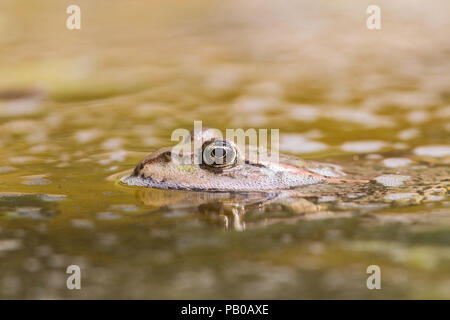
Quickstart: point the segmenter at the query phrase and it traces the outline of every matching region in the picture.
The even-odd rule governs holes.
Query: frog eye
[[[232,166],[236,163],[237,157],[237,152],[235,147],[227,141],[223,140],[212,140],[204,143],[202,150],[202,163],[210,167],[215,168],[223,168]]]

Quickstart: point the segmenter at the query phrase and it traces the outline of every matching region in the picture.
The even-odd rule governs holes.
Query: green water
[[[418,1],[382,2],[382,30],[369,32],[365,25],[365,2],[287,1],[280,5],[268,2],[168,1],[165,5],[143,2],[77,1],[82,11],[82,30],[69,31],[65,26],[66,2],[44,1],[3,1],[0,5],[0,254],[0,298],[350,298],[450,298],[450,202],[448,198],[450,132],[449,41],[448,1],[436,1],[428,6]],[[416,193],[421,200],[397,202],[367,210],[350,200],[325,206],[327,214],[311,212],[296,213],[274,205],[262,211],[248,210],[242,219],[246,226],[244,233],[226,227],[211,208],[206,216],[195,201],[183,201],[185,194],[122,187],[109,177],[131,168],[153,149],[173,144],[169,137],[176,128],[192,129],[194,120],[201,120],[204,126],[219,128],[271,128],[280,130],[281,150],[308,159],[323,160],[367,168],[367,173],[409,175],[411,180],[392,193]],[[66,289],[66,267],[74,264],[82,267],[81,290]],[[366,267],[378,264],[382,273],[382,290],[367,290]],[[408,163],[402,167],[388,166],[392,157]]]

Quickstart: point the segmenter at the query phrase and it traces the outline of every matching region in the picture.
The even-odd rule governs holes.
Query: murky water
[[[70,31],[65,28],[66,4],[60,1],[19,2],[5,0],[0,5],[0,298],[450,298],[450,202],[448,195],[450,172],[450,53],[448,1],[411,1],[381,2],[382,30],[370,31],[365,27],[366,2],[284,1],[280,3],[223,1],[168,2],[164,5],[145,2],[77,1],[82,11],[82,30]],[[107,178],[132,167],[153,149],[171,144],[170,135],[175,128],[191,128],[195,119],[213,128],[280,128],[282,151],[308,159],[338,163],[353,172],[375,178],[382,191],[363,192],[363,198],[353,191],[313,196],[293,202],[274,203],[262,209],[249,206],[243,215],[228,216],[228,229],[219,208],[221,204],[250,202],[255,195],[213,195],[127,188]],[[82,268],[82,290],[66,289],[66,267],[75,264]],[[366,289],[366,267],[377,264],[382,269],[382,290]]]

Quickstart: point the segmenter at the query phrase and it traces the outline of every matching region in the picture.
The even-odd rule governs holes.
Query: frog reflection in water
[[[367,180],[367,175],[371,174],[370,169],[353,167],[351,179],[344,173],[338,165],[304,161],[292,156],[280,155],[278,162],[270,162],[258,156],[258,152],[248,145],[242,150],[232,141],[224,139],[213,129],[204,129],[197,134],[191,133],[184,141],[190,148],[181,148],[176,152],[170,147],[157,150],[139,162],[130,176],[122,177],[121,182],[132,186],[145,187],[137,191],[139,198],[145,205],[159,207],[177,204],[190,204],[197,207],[207,219],[220,217],[226,227],[232,227],[237,230],[242,230],[246,227],[242,220],[245,210],[255,208],[260,211],[269,206],[297,214],[328,213],[326,206],[317,203],[319,198],[331,198],[350,199],[354,204],[356,198],[365,203],[372,203],[374,199],[382,199],[386,188],[374,181]],[[171,191],[158,191],[154,189],[169,189]]]

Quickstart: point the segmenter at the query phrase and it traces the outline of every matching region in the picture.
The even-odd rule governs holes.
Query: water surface
[[[223,1],[165,2],[165,6],[151,2],[77,1],[82,10],[82,30],[70,31],[65,28],[65,5],[62,1],[3,1],[0,5],[0,283],[0,297],[9,298],[450,298],[450,202],[448,198],[450,131],[450,54],[448,2],[382,1],[382,30],[369,32],[365,25],[366,2],[288,1],[276,5],[265,1]],[[196,201],[183,199],[209,196],[121,187],[107,177],[134,167],[140,159],[154,149],[173,144],[169,137],[175,128],[192,128],[194,119],[214,128],[278,128],[281,134],[281,150],[307,159],[335,162],[357,168],[387,187],[384,194],[367,202],[328,195],[308,200],[301,213],[276,204],[263,210],[249,209],[242,218],[245,232],[226,229],[214,203],[201,208]],[[66,267],[75,263],[82,268],[82,290],[66,289]],[[366,289],[366,267],[375,264],[382,268],[382,290]]]

